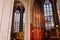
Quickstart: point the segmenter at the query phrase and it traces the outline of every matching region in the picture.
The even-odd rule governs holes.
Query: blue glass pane
[[[46,8],[46,5],[44,5],[44,8]]]
[[[46,29],[49,29],[50,27],[53,28],[54,26],[53,14],[51,2],[48,1],[50,0],[46,0],[44,4],[44,11],[45,21],[45,25]],[[60,19],[60,18],[59,17],[59,19]]]
[[[52,21],[48,21],[48,24],[52,23],[50,22]]]
[[[48,4],[47,7],[47,11],[50,11],[49,8]]]
[[[48,29],[48,25],[49,24],[45,23],[45,28]]]
[[[48,20],[50,20],[50,17],[48,17]]]
[[[53,15],[52,11],[50,11],[50,15]]]
[[[20,18],[20,14],[19,10],[16,10],[15,14],[14,15],[14,28],[15,32],[18,32],[19,30]]]
[[[48,25],[51,21],[50,17],[49,16],[48,19]]]
[[[48,8],[51,10],[49,11],[52,11],[52,7]]]
[[[49,9],[49,5],[45,5],[47,6],[47,9]]]
[[[49,6],[52,7],[51,3],[49,3]]]
[[[54,28],[54,24],[52,24],[52,28]]]
[[[46,7],[45,9],[44,7],[44,11],[47,11]]]
[[[48,20],[48,23],[52,22],[50,21],[52,20]]]

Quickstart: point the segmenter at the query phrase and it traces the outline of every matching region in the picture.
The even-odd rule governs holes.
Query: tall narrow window
[[[24,40],[24,30],[23,32],[24,28],[25,16],[24,12],[25,10],[25,9],[23,5],[20,1],[15,1],[14,3],[13,16],[12,24],[11,35],[11,40]]]
[[[44,12],[45,22],[45,26],[46,30],[53,28],[54,28],[54,24],[53,15],[52,5],[50,1],[49,0],[45,0],[44,5]]]
[[[20,22],[20,14],[19,10],[15,10],[17,11],[14,13],[14,31],[12,32],[19,32],[19,28]]]

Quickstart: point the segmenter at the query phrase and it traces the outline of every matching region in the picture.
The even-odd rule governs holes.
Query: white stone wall
[[[9,40],[10,34],[11,22],[12,17],[11,19],[12,15],[13,3],[15,1],[11,0],[1,0],[0,3],[0,5],[3,5],[1,6],[0,7],[0,12],[1,10],[0,16],[1,14],[0,19],[0,40]]]

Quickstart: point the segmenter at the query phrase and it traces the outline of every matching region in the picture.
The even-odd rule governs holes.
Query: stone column
[[[59,11],[60,13],[60,1],[58,0],[57,0],[58,2]]]
[[[1,1],[0,2],[0,6],[1,4],[0,9],[0,40],[1,40],[1,25],[2,21],[1,23],[2,19],[2,14],[3,16],[2,12],[3,13],[4,6],[3,8],[4,4],[3,6],[4,2],[4,0],[3,0]]]
[[[1,15],[0,18],[1,19],[0,22],[0,40],[10,40],[10,36],[11,24],[12,17],[12,13],[13,9],[12,11],[13,7],[13,4],[14,0],[1,0],[0,3],[1,7],[0,5],[0,12],[1,10],[0,15]]]
[[[31,0],[20,0],[23,4],[25,8],[25,22],[24,33],[24,40],[30,40],[30,6]]]

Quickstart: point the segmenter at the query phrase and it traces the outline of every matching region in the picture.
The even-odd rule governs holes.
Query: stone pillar
[[[56,1],[58,1],[59,11],[60,13],[60,1],[58,0]]]
[[[30,6],[31,0],[20,0],[23,4],[25,8],[25,22],[24,33],[24,40],[30,40]]]
[[[0,9],[0,40],[1,40],[1,25],[2,21],[1,23],[2,19],[3,11],[4,7],[3,9],[4,4],[3,6],[4,2],[4,0],[0,1],[0,6],[1,4]]]
[[[10,36],[11,24],[12,17],[12,13],[13,9],[12,11],[13,7],[14,0],[1,0],[0,3],[1,7],[0,5],[0,12],[1,10],[0,16],[1,14],[0,20],[1,18],[0,23],[0,40],[10,40]]]

